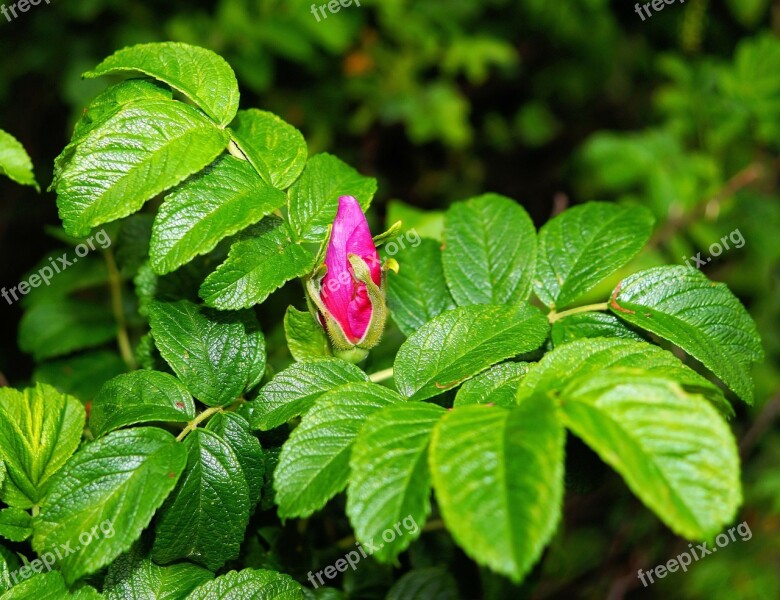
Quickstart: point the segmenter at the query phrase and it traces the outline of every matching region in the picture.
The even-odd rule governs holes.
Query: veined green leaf
[[[57,571],[52,571],[39,574],[28,575],[29,579],[22,580],[17,573],[18,585],[11,586],[9,590],[0,597],[3,600],[28,600],[31,598],[38,600],[61,600],[64,598],[72,598],[75,596],[69,593],[62,575]],[[89,600],[95,596],[83,595],[79,594],[78,597],[84,600]]]
[[[157,274],[164,274],[174,270],[198,255],[206,254],[215,248],[219,241],[251,225],[285,204],[286,200],[284,193],[263,181],[246,161],[225,154],[204,170],[183,183],[166,197],[155,219],[150,245],[150,263]]]
[[[517,390],[520,382],[529,370],[529,364],[524,362],[509,362],[496,365],[465,382],[456,395],[453,406],[461,406],[471,404],[490,404],[509,408],[516,405]]]
[[[364,211],[368,208],[378,185],[375,179],[361,175],[355,170],[339,159],[327,153],[321,153],[310,158],[301,176],[288,191],[289,222],[296,239],[314,242],[322,241],[335,217],[338,206],[338,197],[348,195],[356,197]]]
[[[458,305],[487,304],[518,304],[526,301],[530,295],[536,262],[536,229],[524,208],[510,199],[497,194],[486,194],[467,201],[454,204],[445,214],[444,247],[442,253],[444,273],[453,297]]]
[[[5,175],[17,183],[24,185],[30,185],[40,190],[34,175],[32,161],[23,146],[15,137],[0,129],[0,175]]]
[[[418,403],[405,403],[386,407],[369,417],[355,440],[350,462],[351,477],[347,494],[347,511],[358,541],[373,543],[375,539],[379,548],[371,556],[382,562],[392,561],[418,537],[430,511],[431,480],[427,460],[428,445],[433,427],[446,411],[437,405]],[[393,540],[381,542],[383,532],[394,527],[399,522],[405,527]]]
[[[698,270],[682,266],[664,266],[644,270],[623,280],[614,291],[610,307],[617,316],[633,325],[649,331],[677,345],[703,364],[748,404],[753,402],[753,387],[750,371],[750,363],[762,360],[764,355],[755,323],[743,306],[724,284],[712,282]]]
[[[67,233],[74,236],[86,236],[93,227],[133,214],[149,199],[174,186],[212,162],[225,149],[229,136],[191,106],[167,100],[146,100],[125,105],[98,129],[90,132],[76,148],[70,161],[64,169],[56,186],[59,214]]]
[[[149,524],[155,512],[175,486],[186,464],[186,452],[170,433],[159,429],[146,427],[113,432],[81,449],[52,479],[50,491],[41,506],[41,512],[33,521],[33,547],[39,555],[69,545],[73,551],[58,562],[67,583],[71,584],[83,576],[97,571],[127,550]],[[87,533],[90,538],[89,544],[84,541]]]
[[[733,519],[741,498],[738,454],[735,441],[727,424],[712,406],[699,395],[687,393],[673,381],[653,376],[643,370],[611,369],[575,379],[560,395],[565,425],[585,441],[607,463],[619,472],[633,492],[675,532],[689,539],[704,539],[714,535]]]
[[[250,599],[263,600],[304,600],[304,595],[300,585],[291,576],[270,570],[246,569],[240,572],[232,571],[200,586],[189,596],[187,600],[213,600],[217,598],[221,600],[246,600]]]
[[[273,113],[256,109],[238,111],[236,119],[231,130],[231,134],[241,150],[263,179],[269,184],[281,190],[288,188],[300,175],[306,163],[308,152],[305,140],[298,130]]]
[[[290,305],[285,313],[284,322],[285,334],[289,350],[296,361],[302,362],[332,357],[332,352],[327,337],[322,327],[317,324],[309,311],[299,311]]]
[[[274,475],[274,486],[279,515],[283,519],[308,516],[325,505],[328,500],[344,489],[348,481],[350,455],[353,443],[365,419],[383,407],[403,400],[396,392],[376,384],[367,382],[345,384],[324,394],[305,416],[284,445]]]
[[[158,566],[149,558],[141,555],[136,544],[128,553],[119,557],[110,565],[105,579],[103,591],[107,600],[148,600],[152,597],[156,600],[180,600],[187,597],[190,592],[200,585],[213,579],[214,575],[209,571],[190,563],[180,563],[165,567]]]
[[[19,565],[19,562],[15,554],[1,545],[0,546],[0,598],[2,598],[2,594],[14,585],[10,578],[10,574],[18,569]]]
[[[43,384],[39,384],[22,392],[9,388],[0,388],[0,459],[5,465],[7,476],[0,497],[9,506],[28,508],[40,503],[50,486],[51,477],[62,467],[78,446],[85,422],[85,411],[80,402],[73,397],[61,394],[53,387]]]
[[[279,426],[309,410],[314,403],[325,393],[344,384],[358,382],[368,382],[368,376],[355,365],[339,359],[327,359],[312,362],[296,363],[279,373],[268,383],[260,389],[256,399],[248,404],[251,410],[251,422],[253,429],[269,430]]]
[[[412,334],[426,323],[443,312],[455,307],[454,301],[447,287],[442,266],[439,244],[431,239],[422,239],[417,247],[409,246],[394,256],[400,266],[398,274],[388,273],[387,288],[387,301],[393,318],[403,333],[408,336]]]
[[[84,78],[93,78],[110,74],[139,72],[164,82],[185,96],[223,127],[230,123],[236,115],[239,101],[239,90],[233,70],[222,57],[207,49],[182,43],[166,42],[141,44],[119,50],[99,64],[95,69],[84,74]]]
[[[550,308],[558,310],[570,304],[625,264],[641,250],[651,235],[654,221],[652,214],[643,206],[623,206],[601,202],[591,202],[568,209],[552,219],[542,227],[539,233],[537,266],[534,287],[537,296]]]
[[[251,307],[262,302],[273,292],[289,280],[303,275],[312,269],[315,258],[312,252],[292,240],[292,235],[287,224],[277,219],[269,219],[262,233],[258,236],[234,243],[226,261],[207,277],[200,289],[200,295],[208,305],[223,310],[234,310]]]
[[[141,370],[120,375],[107,382],[93,400],[89,421],[90,429],[95,437],[99,437],[111,431],[130,425],[155,421],[166,422],[186,422],[195,418],[195,407],[192,397],[185,387],[171,374],[156,371]]]
[[[447,528],[464,551],[476,561],[519,583],[538,559],[555,530],[560,517],[563,491],[563,457],[565,433],[552,404],[547,398],[539,397],[509,410],[501,407],[467,406],[456,408],[439,421],[433,432],[430,454],[430,464],[436,496]]]
[[[551,335],[553,343],[557,346],[580,339],[590,338],[607,337],[629,339],[637,341],[646,341],[634,330],[630,328],[612,314],[601,312],[588,312],[586,313],[572,314],[554,322],[552,328]]]
[[[208,406],[224,406],[235,401],[245,392],[257,385],[264,374],[266,356],[264,338],[253,313],[249,312],[233,313],[223,313],[205,308],[184,300],[176,302],[153,302],[149,308],[150,323],[155,342],[163,357],[192,394]]]
[[[252,435],[248,421],[243,417],[235,413],[218,413],[211,418],[206,429],[217,434],[234,452],[244,475],[248,486],[250,511],[252,511],[259,500],[264,478],[265,466],[263,450],[258,439]]]
[[[31,517],[29,513],[24,510],[17,508],[11,507],[0,510],[0,537],[4,538],[13,542],[21,542],[27,539],[32,534]]]
[[[456,386],[494,364],[522,353],[530,352],[540,347],[547,336],[549,328],[547,320],[538,309],[527,305],[508,306],[474,305],[459,308],[443,313],[422,327],[401,346],[395,360],[395,382],[402,394],[414,400],[423,400],[437,395]]]
[[[187,467],[176,488],[160,512],[153,549],[154,562],[165,564],[179,559],[188,558],[214,571],[220,568],[228,561],[237,558],[249,517],[249,489],[239,459],[228,444],[216,433],[203,429],[196,429],[183,441],[188,455]]]

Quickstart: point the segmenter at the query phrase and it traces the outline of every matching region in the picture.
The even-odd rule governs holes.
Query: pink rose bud
[[[332,227],[324,261],[309,281],[308,290],[310,298],[317,308],[319,321],[328,333],[337,356],[341,353],[350,360],[362,360],[367,354],[367,350],[378,343],[383,332],[386,316],[383,269],[367,221],[357,200],[351,196],[341,196],[339,200],[339,207]]]

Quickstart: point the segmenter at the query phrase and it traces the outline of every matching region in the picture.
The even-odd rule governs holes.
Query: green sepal
[[[373,238],[373,242],[377,248],[384,243],[390,239],[396,237],[400,233],[402,226],[402,221],[399,220],[394,223],[388,230],[383,233],[379,234]]]

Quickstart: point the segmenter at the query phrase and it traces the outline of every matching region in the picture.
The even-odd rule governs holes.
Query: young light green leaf
[[[216,126],[195,109],[182,103],[164,100],[146,100],[125,105],[98,129],[90,132],[76,148],[70,161],[64,169],[56,186],[59,214],[67,233],[74,236],[86,236],[93,227],[133,214],[149,199],[174,186],[212,162],[225,148],[228,142],[227,133]]]
[[[532,288],[536,257],[536,231],[532,221],[523,207],[510,199],[497,194],[485,194],[470,200],[452,205],[445,215],[444,246],[442,253],[444,273],[453,297],[458,305],[487,304],[517,304],[527,301]]]
[[[288,191],[289,222],[297,240],[321,242],[327,233],[328,227],[334,220],[338,206],[338,198],[344,194],[356,197],[364,211],[368,208],[378,185],[375,179],[361,175],[355,170],[339,159],[327,153],[321,153],[310,158],[301,176]]]
[[[186,452],[170,433],[160,429],[146,427],[113,432],[81,449],[52,479],[50,492],[42,502],[40,515],[33,520],[33,547],[39,555],[66,546],[73,550],[58,562],[67,583],[71,584],[83,576],[97,571],[127,550],[149,524],[155,512],[174,487],[186,464]],[[84,541],[87,534],[91,537],[89,543]]]
[[[198,586],[213,579],[213,573],[194,564],[180,563],[165,567],[158,566],[149,558],[142,555],[135,544],[132,549],[118,558],[110,565],[105,579],[103,591],[107,600],[148,600],[152,597],[156,600],[183,600]]]
[[[214,249],[219,241],[251,225],[285,204],[286,200],[284,193],[264,182],[246,161],[225,154],[200,173],[192,177],[167,195],[155,219],[150,245],[150,261],[155,273],[162,275],[172,271],[199,255],[205,254]]]
[[[516,405],[517,390],[520,382],[529,370],[529,364],[524,362],[509,362],[496,365],[465,382],[456,395],[453,406],[462,406],[470,404],[490,404],[509,408]]]
[[[232,571],[200,586],[189,596],[187,600],[246,600],[250,599],[255,600],[304,600],[304,596],[301,586],[292,577],[278,572],[261,569],[245,569],[239,572]]]
[[[520,383],[517,396],[519,402],[535,394],[558,393],[575,378],[588,376],[609,368],[640,368],[655,376],[675,381],[689,390],[703,395],[726,415],[733,416],[733,410],[718,387],[685,365],[672,353],[645,342],[612,338],[595,338],[579,340],[557,347],[542,358],[538,363],[531,365],[528,375]]]
[[[298,130],[273,113],[256,109],[240,110],[231,129],[232,137],[252,165],[267,183],[281,190],[288,188],[299,177],[305,166],[308,152],[305,140]]]
[[[629,339],[636,341],[646,341],[641,335],[626,325],[612,314],[601,312],[585,312],[568,316],[554,322],[552,327],[551,336],[554,345],[559,346],[579,339],[605,337]]]
[[[208,305],[223,310],[234,310],[251,307],[262,302],[273,292],[289,280],[303,275],[313,268],[315,257],[313,253],[299,244],[292,241],[292,235],[287,224],[277,219],[269,219],[260,235],[234,243],[226,261],[207,277],[200,289],[200,295]]]
[[[249,494],[249,502],[251,512],[259,500],[264,478],[265,466],[263,450],[257,438],[251,433],[248,421],[243,417],[235,413],[219,413],[213,416],[208,424],[207,429],[219,435],[224,442],[228,444],[235,454],[247,482]]]
[[[552,219],[540,229],[538,244],[538,259],[534,287],[536,294],[543,303],[555,310],[559,310],[572,302],[623,266],[641,250],[652,233],[654,219],[649,210],[641,206],[623,206],[601,202],[589,202],[569,209]]]
[[[119,50],[99,64],[95,69],[84,74],[84,78],[94,78],[105,75],[131,73],[142,73],[165,83],[185,96],[223,127],[230,123],[236,115],[239,102],[239,91],[234,72],[226,61],[220,55],[203,48],[182,43],[167,42],[141,44]]]
[[[105,384],[92,402],[89,424],[91,431],[96,438],[114,430],[130,425],[157,421],[164,422],[186,422],[195,418],[195,407],[192,397],[185,387],[171,374],[156,371],[141,370],[117,376]]]
[[[563,491],[563,458],[565,434],[551,401],[538,397],[510,410],[501,407],[467,406],[456,408],[439,421],[431,437],[430,464],[435,492],[445,524],[463,550],[475,560],[517,582],[521,581],[539,557],[555,530],[560,516]]]
[[[176,488],[168,499],[160,512],[152,554],[155,562],[165,564],[180,559],[188,558],[214,571],[220,568],[228,561],[237,558],[249,517],[249,489],[240,461],[229,445],[217,434],[204,429],[195,429],[185,440],[184,445],[188,456],[187,467]]]
[[[0,510],[0,536],[13,542],[22,542],[32,535],[31,518],[30,514],[24,510],[17,508],[11,507]]]
[[[411,570],[397,580],[388,593],[386,600],[457,600],[461,598],[455,578],[442,567],[425,567]]]
[[[488,305],[474,305],[458,308],[444,313],[422,327],[401,346],[395,360],[395,382],[400,392],[413,400],[423,400],[443,393],[494,364],[522,353],[530,352],[540,347],[546,338],[549,328],[547,320],[539,310],[529,305],[504,306]]]
[[[428,444],[433,427],[446,411],[435,404],[406,403],[386,407],[367,419],[355,440],[350,461],[351,478],[347,494],[347,511],[357,539],[370,545],[377,539],[378,549],[371,556],[382,562],[391,562],[417,538],[430,512],[431,479],[427,461]],[[381,543],[382,533],[398,524],[403,523],[405,530],[390,542]]]
[[[37,304],[25,312],[19,325],[18,342],[20,349],[33,355],[36,361],[57,357],[79,350],[100,346],[115,338],[117,329],[113,314],[108,306],[87,301],[63,298]]]
[[[676,533],[692,540],[704,539],[716,534],[733,519],[741,498],[738,454],[735,441],[727,424],[712,406],[699,395],[687,393],[676,383],[637,369],[612,369],[574,379],[561,394],[562,413],[566,425],[623,476],[630,489]]]
[[[295,517],[306,517],[324,506],[327,501],[345,488],[349,475],[349,462],[352,445],[365,419],[383,407],[403,400],[398,394],[389,389],[370,382],[361,382],[342,385],[324,394],[305,416],[283,447],[274,476],[274,486],[279,516],[284,519]]]
[[[408,336],[412,334],[429,321],[442,313],[455,307],[454,301],[447,287],[441,261],[441,254],[438,243],[429,239],[422,239],[417,247],[409,246],[394,256],[400,266],[398,274],[388,274],[387,287],[387,301],[393,318],[403,333]]]
[[[233,402],[259,382],[264,372],[266,355],[263,335],[252,312],[226,313],[210,310],[182,299],[177,302],[153,302],[149,308],[150,323],[155,342],[163,357],[192,394],[208,406],[224,406]]]
[[[251,410],[251,424],[253,429],[268,430],[275,428],[308,411],[323,394],[339,386],[349,383],[368,381],[368,376],[355,365],[339,359],[329,359],[303,363],[296,363],[279,373],[268,383],[260,389],[256,399],[248,404]]]
[[[9,388],[0,388],[0,458],[7,472],[0,499],[10,506],[21,508],[29,508],[40,503],[49,488],[52,476],[62,467],[78,446],[86,418],[85,411],[81,403],[73,397],[61,394],[53,387],[43,384],[39,384],[22,392]]]
[[[641,271],[623,280],[615,290],[609,307],[618,317],[633,325],[649,331],[677,345],[708,368],[743,400],[749,404],[753,402],[753,387],[750,371],[751,363],[762,360],[764,354],[755,323],[743,306],[724,284],[712,282],[698,270],[682,266],[662,266]]]
[[[332,357],[332,352],[326,335],[322,327],[317,324],[309,311],[300,311],[289,305],[284,318],[284,329],[289,350],[295,360],[302,362]]]
[[[0,175],[4,175],[19,184],[32,186],[40,190],[34,175],[32,161],[21,143],[15,137],[0,129]]]

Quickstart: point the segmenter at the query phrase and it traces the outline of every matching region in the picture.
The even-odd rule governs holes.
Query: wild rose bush
[[[378,184],[325,152],[309,157],[302,134],[273,114],[255,109],[238,110],[239,92],[233,71],[219,56],[198,47],[169,43],[126,47],[85,76],[128,75],[99,94],[76,125],[72,141],[56,160],[53,188],[67,239],[78,241],[97,227],[109,228],[118,245],[105,254],[114,282],[120,349],[129,371],[109,378],[88,405],[44,383],[23,391],[0,388],[0,534],[15,550],[37,553],[40,562],[22,567],[15,554],[0,545],[2,599],[39,597],[174,598],[335,598],[359,585],[360,573],[395,563],[407,571],[389,591],[392,598],[430,598],[430,584],[444,597],[460,596],[451,575],[421,559],[417,548],[454,541],[473,562],[518,584],[527,577],[560,525],[566,470],[567,432],[581,440],[622,477],[630,490],[674,532],[691,540],[709,540],[735,519],[741,500],[739,457],[727,420],[733,413],[731,399],[752,403],[751,364],[763,358],[759,336],[745,309],[726,287],[683,265],[628,270],[654,230],[653,216],[642,206],[589,202],[564,211],[537,231],[522,205],[493,193],[455,203],[440,219],[441,227],[420,227],[419,243],[382,258],[382,244],[398,239],[416,223],[397,223],[373,237],[365,217]],[[3,170],[21,183],[33,184],[27,157],[13,139],[0,138],[6,149]],[[25,343],[39,357],[54,357],[107,341],[94,335],[63,347],[30,337]],[[282,315],[266,314],[267,298],[280,288],[291,289],[297,302]],[[284,319],[286,339],[265,339],[260,320]],[[131,314],[121,300],[121,283],[132,279],[138,305]],[[393,348],[392,367],[373,363],[370,352],[384,344]],[[274,374],[268,357],[288,351],[296,362]],[[337,532],[316,520],[325,511],[336,512]],[[388,318],[406,340],[382,339]],[[139,210],[158,195],[164,197],[153,217]],[[68,291],[59,290],[48,310],[62,310]],[[439,564],[454,570],[457,559],[445,551]],[[364,562],[338,560],[360,550]],[[146,330],[137,340],[127,333],[133,326]],[[617,286],[603,287],[618,272]]]

